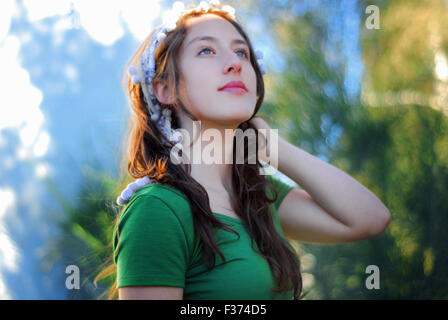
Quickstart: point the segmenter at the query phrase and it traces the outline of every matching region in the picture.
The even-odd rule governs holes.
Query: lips
[[[247,92],[248,90],[243,82],[239,81],[231,81],[224,86],[218,89],[220,91],[225,90],[223,89],[237,88],[245,90]]]

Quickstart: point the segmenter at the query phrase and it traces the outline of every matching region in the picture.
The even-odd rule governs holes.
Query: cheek
[[[253,95],[255,98],[257,95],[257,82],[256,75],[254,70],[252,70],[250,75],[246,77],[247,81],[247,85],[252,96]]]
[[[183,101],[186,107],[191,113],[200,118],[201,116],[206,115],[211,110],[210,103],[216,99],[216,95],[214,95],[213,89],[211,84],[209,78],[205,78],[196,74],[193,76],[187,77],[185,78],[186,84],[181,90]]]

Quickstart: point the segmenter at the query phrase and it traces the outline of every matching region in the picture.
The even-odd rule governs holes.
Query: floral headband
[[[209,0],[209,3],[203,1],[196,7],[188,10],[184,10],[184,4],[178,0],[172,5],[172,10],[164,15],[164,22],[157,32],[155,32],[137,64],[128,68],[128,73],[134,84],[140,83],[144,97],[152,121],[155,122],[159,130],[166,139],[163,143],[168,146],[172,143],[177,151],[182,150],[182,137],[181,132],[171,129],[171,110],[167,108],[162,110],[153,91],[152,81],[155,74],[155,52],[158,47],[166,37],[168,32],[174,30],[180,17],[193,11],[206,12],[210,9],[219,9],[226,12],[236,21],[235,9],[227,4],[219,8],[220,4],[219,0]],[[130,183],[117,199],[117,204],[121,205],[125,205],[136,191],[142,187],[152,182],[147,176]],[[255,55],[262,75],[266,74],[266,69],[263,63],[263,54],[260,50],[256,50]]]

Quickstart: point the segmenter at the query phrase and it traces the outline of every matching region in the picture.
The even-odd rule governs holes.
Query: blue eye
[[[237,52],[243,52],[245,56],[245,58],[249,58],[249,52],[248,54],[247,50],[243,49],[239,49]]]
[[[235,52],[243,52],[244,54],[244,58],[249,58],[249,52],[248,54],[247,50],[243,49],[239,49]],[[204,48],[197,54],[201,55],[201,53],[205,51],[209,51],[213,52],[214,51],[210,48],[206,47],[207,48]]]
[[[203,49],[198,53],[200,54],[205,51],[207,50],[208,51],[214,51],[209,48],[205,48]]]

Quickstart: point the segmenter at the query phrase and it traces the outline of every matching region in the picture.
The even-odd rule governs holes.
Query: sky
[[[52,236],[51,227],[43,221],[45,202],[50,206],[52,196],[45,191],[44,179],[53,176],[57,184],[63,184],[64,179],[69,179],[71,187],[66,189],[66,195],[72,198],[78,177],[72,171],[79,172],[80,168],[72,169],[89,161],[89,156],[81,151],[89,148],[96,152],[113,155],[112,145],[108,145],[106,141],[114,131],[120,133],[123,115],[119,93],[121,65],[117,61],[125,62],[130,52],[123,50],[119,53],[120,47],[133,48],[137,42],[141,41],[162,10],[158,1],[101,1],[29,0],[19,1],[1,0],[0,5],[0,52],[1,76],[0,96],[3,102],[0,108],[0,159],[1,163],[0,208],[0,299],[21,298],[59,298],[64,290],[51,290],[51,279],[44,276],[39,267],[26,269],[26,265],[35,265],[47,240]],[[104,141],[95,146],[87,143],[96,137],[101,137]],[[39,227],[32,230],[25,225],[32,222]],[[109,72],[111,64],[116,64],[114,71]]]
[[[151,28],[162,22],[167,8],[161,4],[171,6],[172,1],[146,0],[20,0],[1,0],[0,5],[0,104],[0,299],[63,299],[67,294],[63,285],[54,283],[55,276],[66,267],[47,265],[41,261],[45,246],[58,232],[49,222],[46,216],[63,214],[45,184],[49,179],[58,186],[66,197],[75,201],[84,166],[101,158],[106,171],[117,174],[118,146],[125,129],[125,100],[121,87],[121,79],[125,63]],[[357,39],[358,24],[351,1],[343,1],[346,8],[341,14],[347,18],[341,20],[335,18],[333,32],[342,38],[345,52],[352,55],[348,66],[346,84],[348,92],[354,95],[358,93],[361,67]],[[255,47],[264,51],[266,68],[279,72],[286,67],[272,46],[273,40],[266,37],[264,20],[259,17],[246,15],[246,28]],[[306,6],[295,6],[299,14],[306,11]]]

